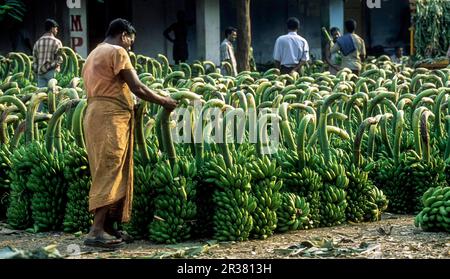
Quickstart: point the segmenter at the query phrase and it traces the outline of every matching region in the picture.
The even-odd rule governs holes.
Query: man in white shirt
[[[298,19],[294,17],[287,19],[287,26],[289,33],[285,35],[280,36],[276,41],[273,55],[275,62],[275,67],[279,69],[282,74],[289,74],[293,72],[298,70],[302,65],[306,64],[309,59],[309,46],[307,40],[297,34],[298,29],[300,24]]]
[[[237,74],[237,64],[234,51],[233,42],[236,40],[237,36],[237,29],[233,27],[229,27],[225,29],[225,38],[222,42],[220,46],[220,51],[221,61],[223,62],[227,62],[231,65],[231,69],[226,69],[226,67],[223,67],[227,70],[225,74],[231,76],[236,76]]]

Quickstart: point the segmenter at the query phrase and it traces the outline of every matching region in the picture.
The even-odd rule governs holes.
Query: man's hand
[[[178,103],[179,102],[169,97],[166,97],[163,105],[162,106],[168,111],[172,111],[177,107]]]

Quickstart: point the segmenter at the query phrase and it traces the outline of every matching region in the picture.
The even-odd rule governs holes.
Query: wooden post
[[[251,43],[251,31],[250,8],[250,0],[237,0],[237,27],[238,31],[237,44],[237,54],[236,56],[238,72],[250,70],[250,56],[249,58]]]

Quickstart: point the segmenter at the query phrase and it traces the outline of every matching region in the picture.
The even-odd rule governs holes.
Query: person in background
[[[288,34],[278,37],[275,43],[273,56],[275,63],[275,67],[279,69],[282,74],[289,74],[299,70],[302,65],[306,64],[309,60],[309,47],[308,42],[304,38],[297,34],[299,27],[300,23],[298,19],[294,17],[292,17],[287,20],[287,24]]]
[[[37,87],[44,87],[48,86],[49,80],[55,77],[56,72],[60,71],[60,65],[62,64],[63,60],[62,56],[57,51],[63,46],[60,40],[56,38],[58,31],[59,26],[57,22],[52,19],[47,19],[45,22],[45,32],[37,41],[34,45],[33,50],[33,58],[34,56],[32,67],[33,71],[37,74]]]
[[[402,63],[403,52],[403,48],[401,47],[397,47],[396,46],[394,55],[391,56],[391,61],[394,63]]]
[[[226,71],[228,72],[224,73],[230,76],[236,76],[237,74],[237,65],[233,44],[236,41],[237,37],[237,29],[233,27],[227,27],[224,32],[225,38],[222,42],[220,46],[220,58],[222,62],[226,62],[230,63],[231,67],[231,72]]]
[[[328,42],[326,47],[325,50],[325,59],[328,65],[329,65],[329,69],[330,73],[334,75],[340,70],[341,62],[341,55],[339,52],[331,54],[332,43]],[[335,44],[337,40],[341,35],[340,29],[336,27],[334,27],[330,29],[331,36],[333,41],[333,44]]]
[[[188,47],[187,40],[188,30],[188,26],[190,23],[186,20],[186,16],[184,11],[177,11],[177,22],[169,26],[163,33],[164,37],[168,40],[173,43],[173,59],[176,64],[187,61],[188,57]],[[173,39],[169,34],[173,31],[174,35]]]
[[[341,51],[342,55],[342,64],[341,68],[349,68],[354,74],[359,75],[362,68],[362,61],[364,61],[366,54],[365,44],[363,39],[356,34],[355,32],[357,25],[356,21],[352,19],[345,21],[345,26],[346,32],[343,36],[339,37],[336,42],[331,49],[332,54]]]
[[[173,111],[178,103],[170,97],[162,97],[141,83],[131,63],[128,52],[133,44],[135,39],[136,30],[128,21],[119,18],[112,21],[107,31],[105,40],[92,51],[87,58],[82,72],[87,98],[87,106],[83,122],[85,142],[92,179],[89,195],[89,211],[94,214],[94,220],[89,233],[84,242],[85,245],[100,247],[116,247],[133,239],[125,232],[118,231],[113,225],[117,222],[128,222],[131,217],[131,212],[133,192],[133,146],[134,124],[134,103],[132,97],[132,92],[141,99],[163,106],[166,110]]]

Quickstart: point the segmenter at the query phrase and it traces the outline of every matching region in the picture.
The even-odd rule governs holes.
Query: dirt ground
[[[41,233],[33,234],[22,231],[16,231],[8,229],[5,223],[0,223],[0,251],[6,247],[27,251],[51,245],[56,248],[62,257],[67,258],[170,258],[234,259],[261,259],[290,258],[363,258],[410,259],[415,258],[450,259],[450,234],[425,232],[413,225],[414,216],[384,214],[381,222],[358,224],[348,224],[336,227],[298,231],[282,234],[276,234],[265,240],[253,240],[239,243],[231,242],[200,241],[183,243],[176,245],[157,245],[148,241],[137,241],[115,250],[105,250],[83,246],[83,242],[85,235],[57,233]]]

